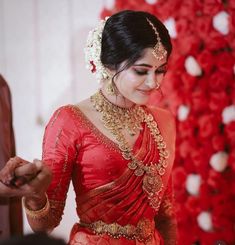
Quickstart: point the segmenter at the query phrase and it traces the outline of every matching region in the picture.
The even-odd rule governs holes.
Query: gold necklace
[[[121,151],[123,158],[130,161],[128,164],[128,168],[134,171],[135,176],[140,176],[144,175],[142,188],[147,194],[150,201],[150,205],[157,211],[160,205],[161,193],[163,186],[162,176],[165,174],[165,170],[168,164],[166,159],[170,156],[166,148],[166,144],[164,141],[157,124],[152,115],[152,114],[146,112],[143,107],[136,105],[130,109],[118,107],[118,106],[113,104],[103,95],[101,91],[99,91],[90,98],[94,108],[101,113],[102,117],[102,121],[104,125],[113,135],[118,143],[119,148]],[[150,162],[148,165],[143,163],[143,161],[139,160],[133,155],[132,151],[127,142],[121,130],[126,129],[131,133],[136,133],[141,127],[141,123],[145,123],[150,130],[150,132],[153,137],[159,151],[159,159],[157,163]]]
[[[99,92],[92,96],[91,97],[91,101],[96,110],[102,113],[102,123],[103,121],[105,127],[111,131],[115,131],[118,127],[118,130],[126,129],[128,133],[132,136],[137,134],[142,127],[141,124],[144,120],[144,116],[143,112],[139,108],[139,106],[134,106],[130,108],[126,108],[120,107],[112,103],[106,99],[101,90]]]

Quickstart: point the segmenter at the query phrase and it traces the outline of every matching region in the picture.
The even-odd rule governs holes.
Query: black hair
[[[151,14],[143,11],[138,11],[124,10],[113,15],[106,21],[102,35],[101,50],[101,56],[100,58],[103,65],[109,69],[118,71],[121,63],[125,61],[125,66],[122,70],[126,69],[136,62],[143,54],[144,49],[152,47],[152,48],[156,45],[157,41],[157,37],[153,29],[146,19],[148,19],[152,22],[156,29],[159,34],[162,43],[167,52],[167,58],[170,55],[172,48],[170,37],[168,31],[162,22],[158,18]]]

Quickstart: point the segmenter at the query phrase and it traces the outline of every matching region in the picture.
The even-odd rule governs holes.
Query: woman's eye
[[[166,72],[165,68],[164,70],[156,70],[156,74],[165,74]]]
[[[135,70],[137,69],[133,70],[137,73],[135,74],[142,75],[146,75],[147,73],[147,71],[145,70]]]

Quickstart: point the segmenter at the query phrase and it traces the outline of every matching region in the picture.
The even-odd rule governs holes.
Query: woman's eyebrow
[[[142,66],[150,68],[154,67],[150,65],[145,63],[140,63],[142,64],[136,64],[133,66]],[[168,63],[166,62],[164,63],[157,68],[157,69],[161,67],[162,67]]]

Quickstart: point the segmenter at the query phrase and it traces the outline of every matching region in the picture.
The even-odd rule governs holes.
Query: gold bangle
[[[46,198],[46,204],[41,209],[37,210],[32,210],[27,207],[25,199],[27,198],[23,197],[22,200],[22,201],[24,209],[27,215],[28,216],[34,219],[39,219],[44,217],[49,213],[50,207],[50,203],[47,195],[45,192]]]

